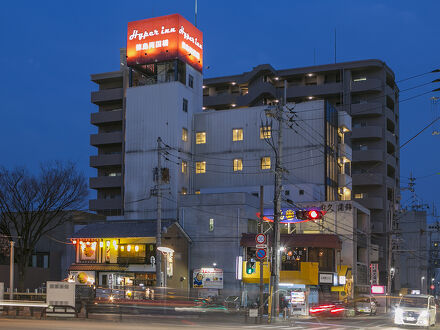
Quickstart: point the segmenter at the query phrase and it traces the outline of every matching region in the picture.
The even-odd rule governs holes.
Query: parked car
[[[314,316],[319,318],[340,317],[345,317],[346,315],[346,310],[345,306],[341,303],[337,302],[333,303],[329,303],[319,304],[312,306],[309,310],[309,312],[310,316]]]
[[[356,300],[355,306],[357,315],[358,314],[365,313],[371,315],[376,315],[377,310],[377,306],[378,304],[375,298],[370,296],[366,296],[368,297],[362,297]]]
[[[436,324],[436,306],[435,301],[433,296],[429,295],[404,295],[400,300],[399,304],[396,306],[394,318],[394,323],[397,325],[407,325],[428,327]]]

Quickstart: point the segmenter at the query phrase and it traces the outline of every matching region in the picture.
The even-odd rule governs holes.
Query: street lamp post
[[[423,289],[423,282],[425,278],[423,275],[421,278],[421,292],[422,294],[424,290]]]

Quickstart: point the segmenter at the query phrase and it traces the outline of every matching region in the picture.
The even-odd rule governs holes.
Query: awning
[[[294,247],[308,247],[327,248],[342,249],[342,243],[338,236],[334,234],[282,234],[280,240],[281,246]],[[256,234],[242,234],[241,242],[241,246],[251,247],[255,247],[256,243],[255,238]],[[269,238],[269,245],[270,243],[270,236]]]
[[[69,271],[123,271],[127,270],[127,267],[113,264],[73,264],[69,267]]]

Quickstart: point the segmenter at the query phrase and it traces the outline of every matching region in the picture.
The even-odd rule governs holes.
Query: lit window
[[[362,199],[366,197],[366,194],[362,193],[356,193],[354,197],[356,199]]]
[[[368,79],[365,77],[361,77],[353,79],[353,82],[365,81]]]
[[[233,162],[233,170],[236,171],[242,171],[243,169],[243,164],[242,159],[234,159]]]
[[[243,139],[243,129],[241,128],[237,129],[233,129],[233,141],[242,141]]]
[[[182,108],[183,112],[188,112],[188,100],[184,98],[183,97],[183,101]]]
[[[267,139],[271,138],[271,126],[264,126],[260,127],[260,139]]]
[[[271,168],[271,161],[270,157],[262,157],[261,160],[261,168],[262,170],[266,170]]]
[[[186,174],[187,172],[187,163],[186,161],[182,161],[181,165],[181,169],[182,173]]]
[[[196,173],[198,174],[207,172],[206,171],[206,161],[201,161],[203,162],[196,162]]]
[[[206,132],[197,132],[196,135],[196,144],[205,144],[206,142]]]
[[[196,190],[195,193],[196,194],[200,194],[200,190]]]
[[[209,230],[210,232],[214,231],[214,219],[212,218],[210,219],[209,220]]]
[[[188,140],[188,130],[186,128],[182,128],[182,141],[187,142]]]
[[[187,193],[187,188],[183,187],[182,186],[181,193],[182,195],[186,195]]]

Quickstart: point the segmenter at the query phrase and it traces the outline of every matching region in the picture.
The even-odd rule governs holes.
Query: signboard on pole
[[[378,285],[379,283],[379,272],[378,265],[377,263],[373,263],[371,264],[370,265],[370,284],[373,285]]]
[[[266,242],[266,235],[261,233],[259,234],[257,234],[255,239],[257,244],[265,244]]]
[[[266,249],[258,249],[256,252],[256,257],[261,260],[265,258],[267,254]]]

